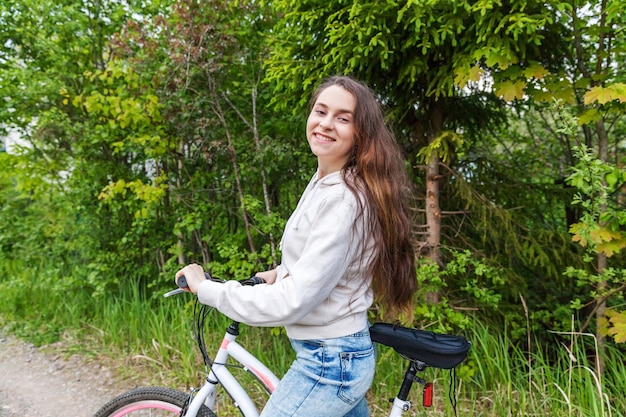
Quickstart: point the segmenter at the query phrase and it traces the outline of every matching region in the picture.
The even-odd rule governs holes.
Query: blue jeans
[[[278,385],[262,412],[260,417],[368,417],[369,413],[365,399],[365,395],[373,380],[376,360],[375,353],[369,334],[369,329],[345,337],[317,340],[290,340],[296,354],[296,359]]]

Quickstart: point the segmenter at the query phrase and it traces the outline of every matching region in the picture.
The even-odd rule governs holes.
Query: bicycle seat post
[[[389,400],[393,403],[393,407],[398,411],[391,412],[393,416],[399,416],[401,413],[409,410],[411,405],[410,401],[408,401],[408,396],[414,382],[425,383],[422,379],[416,376],[417,372],[424,370],[427,367],[424,363],[417,361],[410,360],[408,369],[405,373],[404,380],[395,399]]]
[[[401,400],[406,401],[413,384],[415,382],[426,383],[422,379],[416,376],[417,372],[422,371],[426,368],[426,365],[423,363],[415,361],[409,361],[409,366],[405,374],[404,379],[397,396]]]

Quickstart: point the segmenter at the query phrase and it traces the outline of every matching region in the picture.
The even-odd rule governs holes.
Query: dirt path
[[[111,371],[95,362],[75,355],[66,360],[60,353],[55,353],[54,349],[39,349],[0,333],[0,417],[90,417],[107,401],[124,389],[129,388],[128,383],[114,381]]]

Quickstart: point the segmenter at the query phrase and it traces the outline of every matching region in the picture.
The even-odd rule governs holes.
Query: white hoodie
[[[282,261],[277,270],[277,280],[273,285],[241,286],[237,281],[230,281],[223,284],[207,281],[199,285],[198,296],[201,303],[213,306],[232,319],[251,325],[262,326],[285,326],[288,336],[294,339],[321,339],[345,336],[367,328],[367,312],[374,298],[369,286],[371,279],[367,271],[373,246],[373,239],[368,235],[364,239],[362,218],[354,224],[359,208],[355,195],[347,188],[340,171],[327,175],[318,181],[316,174],[306,188],[295,210],[287,222],[281,243]]]

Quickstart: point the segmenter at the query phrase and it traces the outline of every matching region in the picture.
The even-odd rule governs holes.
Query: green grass
[[[31,268],[27,272],[15,263],[0,263],[0,325],[11,332],[38,345],[46,345],[59,341],[68,355],[77,353],[114,364],[121,377],[131,379],[136,384],[165,385],[185,390],[202,383],[204,371],[201,358],[192,338],[193,297],[187,294],[165,299],[159,295],[147,295],[130,281],[119,293],[96,297],[87,289],[67,289],[42,270]],[[595,356],[598,350],[592,335],[570,333],[554,334],[551,351],[541,346],[517,347],[504,334],[490,329],[487,325],[476,322],[476,326],[467,333],[473,345],[470,356],[457,370],[457,416],[584,416],[617,417],[626,407],[626,367],[619,346],[608,344],[606,349],[605,370],[601,378],[596,371]],[[239,341],[281,376],[294,358],[287,337],[276,329],[243,327]],[[376,377],[368,397],[373,417],[382,417],[388,414],[390,406],[388,400],[396,395],[407,364],[389,348],[380,347]],[[449,396],[450,372],[428,368],[422,376],[435,384],[435,405],[427,410],[421,406],[421,389],[417,383],[411,394],[412,410],[410,416],[454,416]],[[206,338],[210,353],[215,350],[228,323],[227,319],[215,312],[209,316]],[[259,387],[253,389],[252,396],[261,403],[266,397]],[[219,404],[224,409],[229,405]]]

